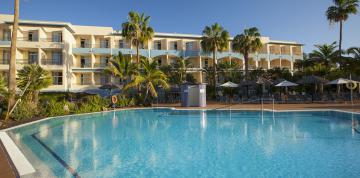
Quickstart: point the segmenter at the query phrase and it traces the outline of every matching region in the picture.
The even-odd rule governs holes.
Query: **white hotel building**
[[[112,27],[82,26],[64,22],[43,21],[31,20],[20,20],[18,34],[17,50],[16,55],[17,65],[17,69],[21,69],[23,65],[34,63],[41,65],[45,69],[50,71],[53,77],[53,85],[46,89],[48,91],[79,91],[91,89],[96,89],[114,79],[102,73],[104,69],[108,64],[108,58],[121,52],[126,55],[136,56],[135,47],[123,39],[119,31],[114,30]],[[155,37],[140,49],[140,55],[158,61],[160,65],[171,65],[177,60],[189,60],[192,67],[189,71],[199,83],[205,83],[206,75],[203,71],[204,68],[212,65],[212,56],[206,53],[202,52],[200,43],[201,39],[201,35],[182,34],[170,33],[155,33]],[[296,60],[302,60],[302,44],[286,41],[278,41],[272,40],[268,37],[262,37],[263,47],[259,52],[250,55],[251,58],[249,64],[250,69],[254,69],[258,68],[269,69],[277,67],[286,68],[293,72],[293,65]],[[9,69],[8,63],[10,58],[10,48],[13,18],[13,15],[0,14],[0,72],[6,77]],[[231,40],[229,43],[229,50],[222,52],[218,52],[216,62],[223,60],[230,60],[238,63],[243,67],[243,55],[231,51]]]

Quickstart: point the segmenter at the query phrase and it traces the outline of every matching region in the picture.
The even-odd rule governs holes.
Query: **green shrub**
[[[41,112],[37,109],[39,108],[31,102],[25,101],[21,101],[23,102],[19,102],[12,114],[12,118],[13,118],[18,121],[20,120],[29,119],[36,117]]]
[[[75,110],[75,104],[67,101],[65,100],[61,101],[51,100],[45,104],[44,105],[44,114],[42,115],[49,116],[55,116],[66,115]],[[63,108],[65,107],[66,105],[68,109]]]
[[[136,103],[136,99],[134,98],[129,98],[125,95],[124,94],[120,94],[119,96],[118,94],[118,102],[116,103],[116,107],[125,107],[134,106]]]
[[[102,111],[109,106],[111,100],[103,98],[98,95],[91,95],[93,96],[89,96],[82,98],[81,102],[79,103],[77,109],[74,111],[77,113],[82,113],[97,112]]]

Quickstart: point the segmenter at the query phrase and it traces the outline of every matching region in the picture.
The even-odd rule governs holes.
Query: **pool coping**
[[[9,136],[8,137],[7,131],[41,122],[52,119],[86,115],[94,114],[107,113],[119,111],[134,110],[140,110],[159,109],[163,109],[180,110],[178,111],[186,110],[209,111],[217,110],[220,111],[262,111],[278,113],[291,112],[331,112],[336,112],[352,114],[360,115],[360,112],[342,110],[340,109],[315,109],[287,110],[257,109],[242,109],[236,108],[232,109],[231,107],[222,108],[218,109],[216,108],[212,109],[208,108],[187,108],[163,107],[149,107],[145,108],[130,108],[118,109],[106,111],[95,112],[69,115],[49,117],[27,123],[12,127],[0,130],[0,139],[3,143],[5,150],[4,150],[9,156],[20,176],[36,172],[34,168],[21,151]]]

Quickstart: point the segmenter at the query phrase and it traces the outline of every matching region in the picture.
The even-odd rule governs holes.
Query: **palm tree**
[[[139,71],[138,68],[138,64],[132,63],[131,58],[127,56],[122,55],[122,54],[120,51],[117,56],[113,56],[109,61],[110,65],[106,68],[104,72],[113,75],[114,77],[118,77],[120,80],[125,82],[125,86],[128,83],[132,76],[137,75]]]
[[[231,74],[235,74],[236,70],[240,68],[239,67],[238,63],[234,62],[225,61],[220,63],[219,62],[219,67],[222,72],[224,77],[226,81],[233,81],[234,76]]]
[[[253,28],[245,29],[243,33],[239,35],[236,35],[233,41],[233,50],[238,52],[244,55],[245,69],[245,76],[246,78],[248,74],[249,62],[249,55],[252,51],[254,53],[258,51],[262,47],[261,36],[257,28],[255,27],[251,27]]]
[[[3,76],[1,74],[0,77],[0,95],[2,95],[6,94],[7,90],[7,88],[5,80]]]
[[[230,37],[229,32],[225,30],[222,26],[217,23],[214,24],[210,26],[205,27],[202,33],[201,48],[206,52],[212,52],[213,64],[212,68],[213,68],[213,83],[215,90],[213,91],[216,91],[216,53],[218,51],[222,51],[228,48],[228,42]]]
[[[38,95],[40,90],[49,86],[52,84],[52,78],[49,72],[43,69],[43,68],[36,64],[30,64],[32,65],[27,65],[22,68],[22,69],[18,71],[18,85],[21,90],[26,91],[29,100],[33,102],[36,106],[38,102]]]
[[[124,90],[128,90],[126,89],[137,87],[135,88],[145,89],[145,93],[144,102],[146,102],[150,92],[152,97],[157,97],[158,95],[157,94],[156,87],[161,87],[165,89],[169,89],[168,79],[166,75],[166,74],[157,68],[157,62],[155,61],[150,62],[146,59],[141,59],[141,63],[143,70],[142,72],[135,76],[133,80],[125,86]]]
[[[334,4],[334,5],[327,8],[326,14],[327,18],[330,23],[337,23],[337,21],[340,25],[339,49],[340,52],[342,49],[342,40],[343,22],[345,22],[349,17],[349,15],[358,13],[357,12],[358,3],[359,1],[357,0],[333,0]],[[341,57],[341,53],[339,53],[340,58]]]
[[[326,67],[330,67],[331,63],[334,63],[336,59],[338,51],[336,51],[337,46],[335,41],[331,44],[313,45],[317,48],[309,54],[310,61],[311,60],[315,63],[319,63],[325,65]]]
[[[139,51],[140,45],[143,45],[153,38],[154,34],[154,32],[153,28],[149,26],[149,24],[150,16],[145,16],[144,12],[140,15],[139,13],[131,11],[128,15],[129,19],[127,20],[129,21],[122,24],[122,35],[125,39],[129,41],[134,45],[136,46],[137,62],[138,64],[140,61]]]
[[[353,57],[353,59],[358,60],[360,60],[360,47],[352,47],[348,49],[347,52],[347,53]]]
[[[9,118],[9,114],[11,110],[14,106],[15,102],[16,86],[16,49],[17,35],[19,19],[19,0],[15,0],[14,3],[14,22],[12,32],[11,46],[10,53],[11,55],[9,65],[9,70],[8,85],[9,93],[8,106],[7,113],[5,119],[5,123]]]
[[[189,60],[186,60],[181,58],[175,63],[174,67],[176,75],[179,79],[179,83],[178,84],[184,83],[186,81],[187,69],[190,68],[191,68],[191,64]]]

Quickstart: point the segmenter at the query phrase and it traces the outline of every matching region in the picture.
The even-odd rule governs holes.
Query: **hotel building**
[[[21,69],[23,65],[30,64],[38,64],[50,72],[53,77],[53,85],[43,91],[79,91],[95,89],[102,85],[115,80],[102,72],[108,64],[109,58],[121,52],[126,55],[136,56],[136,49],[131,43],[123,39],[119,31],[114,30],[112,27],[82,26],[64,22],[43,21],[31,20],[20,20],[19,23],[16,57],[17,65],[17,69]],[[158,61],[159,65],[172,65],[178,60],[184,59],[190,61],[191,67],[188,72],[200,83],[206,83],[206,74],[203,69],[212,65],[212,55],[202,51],[200,43],[201,39],[201,35],[180,34],[172,33],[155,33],[154,38],[146,44],[142,46],[139,52],[141,56]],[[277,67],[286,68],[293,72],[293,65],[295,61],[303,59],[302,50],[302,44],[286,41],[278,41],[272,40],[268,37],[262,37],[263,47],[259,52],[250,55],[249,68],[254,69],[258,68],[269,69]],[[0,72],[6,77],[9,69],[10,49],[13,19],[13,15],[0,14]],[[230,40],[228,50],[216,54],[216,62],[227,61],[235,62],[244,67],[243,55],[232,51]]]

